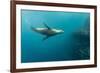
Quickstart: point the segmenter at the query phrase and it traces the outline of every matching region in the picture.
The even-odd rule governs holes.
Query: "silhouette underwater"
[[[31,27],[32,30],[36,32],[42,34],[40,35],[44,35],[46,36],[42,39],[44,40],[48,39],[50,37],[63,33],[64,31],[60,29],[56,29],[49,27],[45,22],[44,24],[45,28],[37,28]]]

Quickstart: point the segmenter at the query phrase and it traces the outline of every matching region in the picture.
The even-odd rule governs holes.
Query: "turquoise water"
[[[90,15],[89,13],[81,12],[72,12],[50,11],[45,11],[27,10],[21,10],[21,61],[22,63],[31,62],[39,62],[56,61],[62,61],[79,60],[83,60],[90,59],[90,36],[89,31],[90,19]],[[31,26],[35,28],[46,28],[43,23],[46,23],[49,27],[57,29],[61,29],[64,30],[64,33],[54,36],[49,38],[44,41],[43,40],[43,39],[45,36],[33,31],[32,32]]]

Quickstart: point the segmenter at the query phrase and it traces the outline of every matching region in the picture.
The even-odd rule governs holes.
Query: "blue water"
[[[88,32],[87,28],[89,28],[90,22],[90,15],[89,13],[81,12],[72,12],[50,11],[45,11],[27,10],[21,10],[21,61],[22,63],[31,62],[40,62],[57,61],[62,61],[77,60],[81,60],[90,59],[90,55],[89,51],[90,47],[89,41],[90,42],[89,34],[85,35],[83,32],[83,36],[82,34],[81,36],[79,32],[77,36],[77,32],[81,31],[82,28],[82,31],[86,31]],[[44,41],[43,40],[43,39],[45,36],[33,31],[32,32],[31,26],[35,28],[46,28],[43,23],[49,24],[47,25],[52,28],[60,29],[64,30],[64,33],[62,34],[57,35],[49,38]],[[84,44],[85,42],[85,46]],[[84,37],[85,36],[85,39]],[[77,45],[78,44],[80,45]]]

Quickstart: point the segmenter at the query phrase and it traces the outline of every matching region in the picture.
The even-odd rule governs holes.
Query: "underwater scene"
[[[53,11],[35,10],[28,10],[22,9],[21,12],[21,61],[22,63],[39,62],[44,62],[61,61],[67,61],[82,60],[86,60],[90,59],[90,13],[86,12],[75,12]]]

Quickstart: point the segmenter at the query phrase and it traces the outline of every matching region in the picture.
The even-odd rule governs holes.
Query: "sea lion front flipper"
[[[52,29],[45,23],[44,22],[45,27],[49,29]]]
[[[42,39],[45,40],[49,38],[49,36],[47,36]]]

